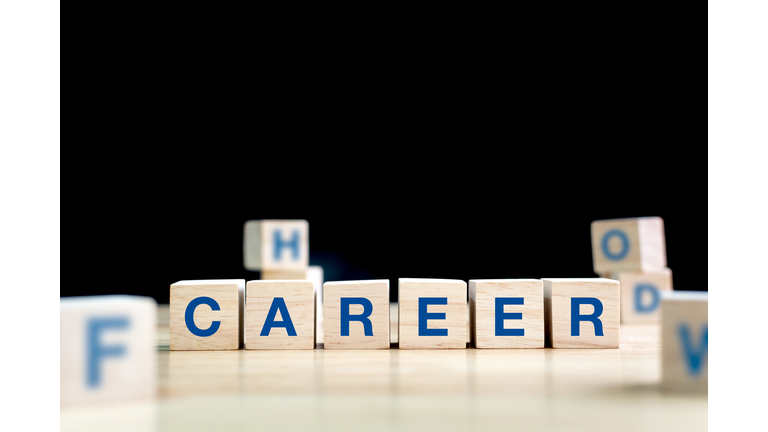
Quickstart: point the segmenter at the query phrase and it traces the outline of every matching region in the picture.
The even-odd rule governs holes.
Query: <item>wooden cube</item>
[[[256,280],[247,282],[247,293],[245,322],[246,330],[246,349],[279,349],[284,350],[307,349],[315,349],[315,288],[310,280]]]
[[[604,278],[542,278],[543,284],[546,330],[546,337],[553,348],[619,348],[619,313],[620,297],[618,281]]]
[[[237,350],[244,344],[244,327],[243,323],[245,299],[245,281],[241,279],[231,279],[227,280],[203,280],[181,281],[170,286],[170,350]]]
[[[659,270],[666,267],[666,253],[663,220],[659,217],[645,217],[637,218],[598,220],[591,223],[593,263],[595,273],[600,274],[617,270],[636,271],[646,271]]]
[[[247,270],[258,271],[270,271],[274,270],[289,271],[305,271],[308,266],[309,248],[309,229],[307,220],[251,220],[244,223],[244,266]]]
[[[617,277],[620,284],[621,300],[621,323],[648,323],[660,321],[659,307],[661,302],[661,293],[672,290],[672,274],[669,268],[657,271],[639,272],[618,272]]]
[[[472,343],[476,348],[544,348],[545,338],[543,284],[541,280],[529,279],[497,279],[493,280],[469,280],[470,332]]]
[[[399,349],[466,349],[467,339],[467,283],[459,280],[400,278],[399,280],[398,305],[399,322],[398,329]]]
[[[323,288],[324,296],[323,305],[324,349],[390,349],[389,280],[365,280],[360,281],[326,282]]]
[[[116,295],[108,296],[73,297],[60,299],[60,401],[62,406],[153,396],[157,393],[157,307],[154,299],[146,297]]]
[[[669,291],[662,293],[661,308],[662,387],[667,390],[699,391],[706,392],[708,388],[708,292],[680,291]]]

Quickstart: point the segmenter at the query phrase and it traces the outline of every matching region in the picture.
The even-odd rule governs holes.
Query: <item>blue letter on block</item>
[[[638,284],[635,288],[635,294],[634,298],[635,302],[635,308],[636,312],[641,313],[648,313],[652,312],[657,309],[660,301],[660,297],[658,289],[654,285],[646,284]],[[651,303],[646,305],[642,303],[642,291],[646,291],[650,293],[652,297]]]
[[[281,251],[283,247],[291,247],[293,260],[297,260],[299,257],[299,234],[298,230],[294,230],[290,241],[283,242],[279,230],[275,229],[273,233],[274,241],[274,261],[281,261]]]
[[[623,231],[619,230],[610,230],[604,234],[602,241],[602,249],[604,254],[607,258],[611,260],[616,261],[623,259],[627,255],[630,246],[629,241],[626,235]],[[614,255],[610,250],[608,246],[609,241],[612,236],[617,236],[622,242],[622,248],[620,252]]]
[[[213,299],[209,297],[198,297],[191,301],[188,305],[185,311],[185,323],[190,332],[196,336],[201,337],[207,337],[216,333],[220,326],[220,321],[212,321],[211,325],[207,330],[200,329],[195,325],[194,318],[194,312],[198,305],[205,304],[210,306],[211,310],[216,311],[220,310],[218,303]]]
[[[100,318],[89,319],[87,326],[87,351],[86,356],[87,360],[86,364],[87,370],[87,383],[88,387],[94,388],[99,386],[101,382],[101,359],[108,357],[120,357],[125,355],[126,351],[124,345],[103,346],[100,342],[100,335],[103,330],[110,329],[126,330],[129,326],[129,321],[127,317],[121,316],[122,317]]]
[[[372,303],[369,299],[360,297],[351,297],[347,298],[341,298],[340,308],[341,312],[340,320],[341,326],[341,336],[349,336],[349,322],[353,320],[362,322],[365,336],[373,336],[372,325],[369,317],[372,313],[373,309]],[[363,313],[359,315],[349,315],[349,304],[358,304],[363,306]]]
[[[443,297],[444,298],[419,298],[419,329],[418,336],[448,336],[448,329],[427,329],[427,320],[446,319],[446,313],[427,313],[427,306],[431,304],[438,305],[447,305],[447,298]]]
[[[590,321],[594,324],[596,336],[604,336],[602,323],[599,318],[603,311],[603,304],[596,298],[575,298],[571,298],[571,336],[580,336],[580,321]],[[580,304],[590,304],[594,306],[594,312],[590,315],[580,315]]]
[[[520,297],[510,298],[505,298],[497,297],[495,300],[495,336],[524,336],[524,329],[504,329],[504,319],[522,319],[522,313],[504,313],[504,306],[508,304],[511,305],[524,305],[524,298]]]
[[[690,375],[695,376],[699,375],[702,369],[701,367],[707,354],[708,348],[708,327],[705,325],[702,330],[701,342],[697,350],[692,345],[689,326],[679,323],[678,330],[682,345],[682,350],[687,361],[686,366],[687,364]]]
[[[270,332],[273,327],[281,327],[286,328],[288,336],[297,336],[296,332],[288,311],[287,307],[283,298],[279,297],[275,297],[272,303],[264,325],[260,334],[260,336],[269,336]],[[275,321],[276,314],[279,309],[282,321]]]

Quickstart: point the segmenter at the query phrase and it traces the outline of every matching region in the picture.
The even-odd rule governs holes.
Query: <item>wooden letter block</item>
[[[390,349],[389,280],[366,280],[360,281],[326,282],[323,287],[324,295],[323,306],[324,324],[324,349]]]
[[[278,349],[282,350],[315,349],[315,290],[312,282],[308,280],[257,280],[248,282],[246,291],[247,295],[245,324],[246,328],[246,349]]]
[[[600,274],[618,270],[637,271],[659,270],[666,267],[666,253],[663,220],[658,217],[636,218],[601,220],[595,221],[591,223],[593,263],[595,273]]]
[[[672,290],[672,272],[668,269],[645,272],[619,272],[617,278],[620,284],[621,298],[621,323],[651,323],[660,321],[659,307],[661,302],[661,293]]]
[[[477,348],[543,348],[545,343],[543,284],[541,280],[529,279],[499,279],[495,280],[469,280],[470,323],[472,344]]]
[[[243,327],[245,283],[244,279],[232,279],[228,280],[212,280],[180,281],[170,286],[170,350],[237,350],[244,343],[244,325]]]
[[[460,280],[400,278],[399,282],[398,305],[399,316],[398,337],[400,349],[466,349],[467,337],[467,283]]]
[[[543,280],[544,301],[547,338],[553,348],[619,348],[619,281],[601,278],[550,278]]]
[[[699,391],[707,392],[708,386],[708,292],[678,291],[662,292],[661,309],[662,386],[662,388],[670,390]]]
[[[244,266],[247,270],[258,271],[269,271],[273,270],[290,271],[305,271],[308,266],[309,258],[309,229],[307,220],[251,220],[244,223]]]
[[[153,396],[157,393],[157,306],[154,298],[116,295],[110,296],[60,298],[60,405],[72,405]]]

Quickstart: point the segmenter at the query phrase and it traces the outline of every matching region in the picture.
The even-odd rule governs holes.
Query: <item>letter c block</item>
[[[208,280],[180,281],[170,286],[170,350],[238,350],[244,341],[243,311],[245,290],[245,281],[240,278],[230,280]]]

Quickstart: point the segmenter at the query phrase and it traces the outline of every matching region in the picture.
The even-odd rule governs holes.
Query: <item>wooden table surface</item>
[[[660,330],[658,325],[621,326],[620,349],[417,350],[325,351],[320,336],[318,349],[303,351],[169,351],[168,306],[160,306],[158,339],[159,359],[159,389],[158,398],[100,406],[61,409],[61,431],[149,431],[326,430],[331,431],[424,430],[619,431],[688,431],[707,430],[707,394],[666,393],[660,390]],[[393,303],[392,342],[397,343],[396,309]]]

